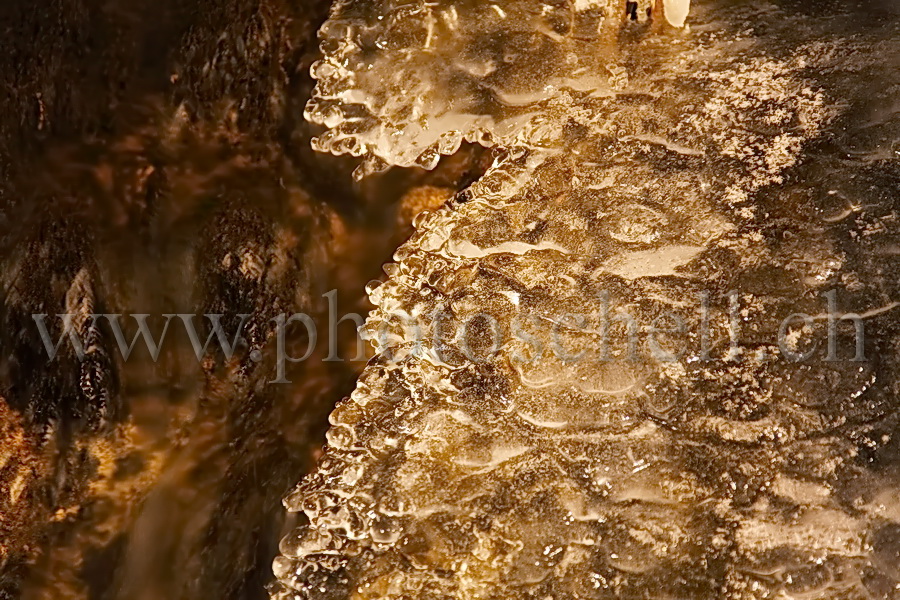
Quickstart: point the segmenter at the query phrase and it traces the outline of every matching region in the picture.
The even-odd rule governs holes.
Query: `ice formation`
[[[389,279],[369,293],[375,306],[364,331],[378,351],[353,392],[331,415],[327,449],[317,468],[285,502],[309,521],[283,540],[272,598],[314,600],[648,599],[653,600],[887,600],[900,597],[900,503],[897,498],[895,303],[898,290],[889,270],[897,225],[891,195],[900,179],[892,140],[900,128],[893,96],[900,80],[891,32],[876,26],[845,36],[858,23],[852,13],[800,14],[775,3],[693,6],[690,30],[659,27],[659,18],[622,24],[618,2],[339,1],[322,32],[325,58],[313,70],[319,82],[306,116],[328,127],[317,147],[366,157],[363,175],[389,165],[432,165],[466,140],[498,147],[494,166],[450,205],[417,218],[417,230],[386,269]],[[859,314],[866,327],[865,347],[858,350],[852,320],[833,330],[838,360],[824,360],[824,338],[814,359],[801,359],[822,334],[826,297]],[[860,84],[875,75],[888,83],[871,97],[849,99]],[[665,0],[666,20],[681,26],[687,3]]]
[[[664,0],[663,5],[665,17],[668,23],[676,27],[683,27],[690,10],[690,0]]]

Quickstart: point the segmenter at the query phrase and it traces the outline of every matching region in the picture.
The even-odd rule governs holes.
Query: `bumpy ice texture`
[[[616,32],[621,21],[617,3],[600,0],[585,0],[574,3],[512,2],[338,2],[321,32],[324,58],[312,67],[318,84],[306,111],[308,118],[329,128],[313,144],[318,150],[368,157],[358,176],[394,165],[433,168],[441,155],[454,154],[464,140],[507,147],[526,139],[537,144],[559,122],[546,116],[546,107],[560,103],[566,91],[606,96],[625,81],[625,73],[607,48],[611,32]]]
[[[285,503],[309,522],[283,540],[273,598],[313,600],[725,599],[889,600],[900,594],[900,503],[897,498],[895,301],[897,285],[885,276],[897,229],[891,192],[899,179],[892,139],[900,128],[889,92],[847,101],[855,86],[876,74],[896,89],[896,55],[885,32],[869,27],[866,38],[837,35],[856,23],[852,15],[795,15],[772,7],[708,6],[694,14],[690,33],[631,25],[611,36],[616,6],[589,2],[356,2],[339,2],[323,31],[326,58],[314,71],[320,82],[308,116],[328,127],[319,148],[367,156],[370,165],[431,165],[466,139],[500,147],[495,165],[448,207],[418,217],[416,232],[386,268],[389,279],[370,293],[375,306],[364,331],[378,351],[352,395],[331,414],[327,452]],[[852,321],[834,330],[838,360],[825,361],[822,338],[815,358],[799,360],[823,332],[824,292],[837,288],[842,305],[859,313],[868,333],[858,361]],[[786,317],[800,312],[814,316],[780,330]]]

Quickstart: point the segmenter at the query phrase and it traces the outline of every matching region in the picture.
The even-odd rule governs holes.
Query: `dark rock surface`
[[[327,14],[327,2],[266,0],[7,0],[0,7],[0,290],[0,598],[77,598],[90,599],[263,598],[280,536],[290,527],[280,499],[312,463],[334,402],[351,389],[362,362],[324,362],[329,350],[321,338],[309,361],[288,366],[289,384],[269,385],[275,374],[272,316],[303,311],[320,320],[328,313],[324,292],[337,288],[339,313],[367,311],[363,287],[408,232],[397,215],[403,193],[424,184],[455,188],[467,177],[470,158],[456,159],[432,174],[408,171],[354,186],[347,161],[313,155],[301,110],[312,86],[307,69],[317,51],[315,32]],[[124,361],[109,327],[91,325],[90,313],[217,313],[230,332],[246,312],[246,343],[230,360],[214,350],[197,359],[176,319],[158,361],[140,348]],[[86,342],[84,361],[65,343],[49,362],[32,315],[43,313],[54,341],[62,332],[56,313],[74,313],[73,326]],[[153,316],[149,322],[157,340],[165,319]],[[354,343],[352,327],[343,327],[341,346]],[[134,334],[133,320],[125,316],[127,339]]]

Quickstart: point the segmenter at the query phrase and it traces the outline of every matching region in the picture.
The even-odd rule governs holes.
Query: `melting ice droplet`
[[[663,10],[668,23],[675,27],[683,27],[689,13],[690,5],[690,0],[663,0]]]

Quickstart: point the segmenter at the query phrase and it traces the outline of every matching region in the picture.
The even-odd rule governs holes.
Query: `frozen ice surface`
[[[361,174],[390,165],[433,167],[441,155],[454,153],[464,140],[507,147],[520,143],[539,144],[560,125],[559,117],[571,105],[569,93],[608,96],[628,80],[608,45],[621,17],[606,0],[548,3],[531,0],[512,2],[338,2],[321,32],[324,58],[311,69],[319,82],[307,110],[308,118],[329,128],[314,144],[320,150],[370,158]]]
[[[897,354],[898,152],[900,76],[894,13],[837,2],[818,8],[792,2],[695,3],[686,29],[659,28],[659,19],[622,25],[611,2],[390,2],[338,2],[322,33],[325,58],[314,70],[320,83],[307,115],[327,127],[318,147],[367,157],[370,167],[433,163],[465,139],[498,147],[496,163],[446,208],[419,216],[415,235],[397,251],[386,282],[370,292],[376,306],[364,329],[379,353],[365,370],[354,393],[333,411],[325,456],[285,502],[309,522],[283,540],[273,598],[309,600],[548,600],[615,599],[680,600],[892,600],[900,597],[900,527]],[[837,361],[825,359],[826,293],[832,290],[843,312],[857,312],[865,327],[863,358],[854,361],[856,336],[850,320],[833,331]],[[682,320],[680,331],[659,332],[673,314]],[[814,356],[794,361],[817,343]]]

